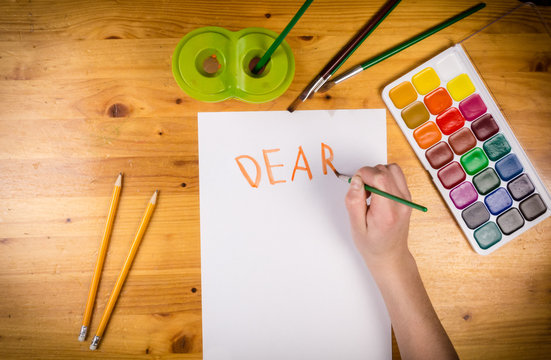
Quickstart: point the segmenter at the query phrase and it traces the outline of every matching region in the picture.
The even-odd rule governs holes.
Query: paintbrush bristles
[[[350,176],[345,175],[341,174],[335,169],[333,169],[333,171],[338,179],[342,180],[346,182],[350,182],[351,178]]]
[[[317,78],[317,79],[309,84],[303,91],[293,102],[287,109],[291,113],[295,111],[299,104],[307,100],[308,99],[313,97],[317,89],[323,84],[325,80],[322,78]]]
[[[332,88],[332,87],[336,85],[337,84],[333,81],[328,81],[317,91],[321,93],[322,93],[326,92]]]
[[[303,101],[299,95],[287,109],[290,113],[294,112],[299,104]]]
[[[336,176],[338,177],[337,178],[346,182],[350,183],[351,181],[351,177],[350,177],[346,175],[340,174]]]

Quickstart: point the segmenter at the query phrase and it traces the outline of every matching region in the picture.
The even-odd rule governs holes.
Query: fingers
[[[367,228],[366,217],[367,209],[366,198],[367,194],[364,188],[364,184],[359,176],[355,175],[351,180],[349,189],[346,196],[345,201],[346,207],[348,212],[353,235],[362,235],[366,233]]]
[[[402,196],[407,200],[411,200],[411,195],[409,189],[407,185],[406,179],[401,168],[396,164],[394,163],[390,163],[392,164],[387,165],[387,167],[392,174],[397,186],[400,191]]]
[[[374,167],[364,167],[358,170],[357,174],[359,175],[364,183],[378,189],[394,195],[398,192],[398,190],[391,180],[391,175],[388,169],[383,165],[378,165]],[[391,213],[392,209],[394,206],[393,202],[380,196],[371,196],[370,211],[372,217],[376,217]]]
[[[410,200],[411,198],[405,178],[399,166],[395,164],[390,164],[388,165],[378,165],[374,167],[364,167],[358,170],[358,174],[362,179],[364,183],[391,194],[400,197]],[[385,214],[395,207],[402,207],[403,205],[380,196],[374,196],[371,205],[378,213]]]
[[[360,176],[363,182],[374,187],[379,187],[383,184],[375,184],[381,180],[382,172],[386,169],[384,165],[378,165],[374,167],[363,167],[357,171],[357,175]]]
[[[379,164],[374,167],[364,167],[358,170],[358,174],[364,183],[388,192],[393,190],[397,190],[400,192],[392,194],[399,196],[409,195],[409,189],[408,189],[405,177],[401,169],[398,165],[393,163],[394,164],[384,165]]]

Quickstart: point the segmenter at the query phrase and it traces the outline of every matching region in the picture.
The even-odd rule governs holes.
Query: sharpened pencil
[[[109,210],[105,227],[99,250],[96,264],[88,296],[81,329],[79,336],[79,341],[85,341],[86,337],[97,292],[97,290],[101,274],[107,251],[109,241],[111,234],[116,213],[119,201],[122,184],[122,173],[120,173],[115,183]]]
[[[156,205],[158,191],[155,191],[149,202],[138,229],[128,255],[111,294],[97,330],[92,342],[90,346],[90,350],[96,350],[102,337],[110,318],[111,314],[118,299],[120,292],[129,272],[130,268],[135,257],[144,234],[147,228]]]

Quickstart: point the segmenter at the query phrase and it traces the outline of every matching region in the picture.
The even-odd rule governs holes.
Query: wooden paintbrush
[[[327,64],[319,74],[302,92],[287,109],[289,112],[293,112],[299,104],[312,96],[333,75],[348,58],[363,42],[371,33],[386,17],[397,5],[402,0],[389,0],[383,6],[374,16]]]
[[[320,94],[327,91],[337,84],[347,79],[392,56],[426,38],[464,18],[471,15],[485,7],[485,3],[480,3],[456,15],[433,27],[417,35],[394,47],[382,53],[347,71],[330,81],[327,81],[319,90]]]

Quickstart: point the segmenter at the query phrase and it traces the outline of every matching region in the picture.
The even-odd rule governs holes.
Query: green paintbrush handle
[[[355,51],[367,38],[382,22],[390,13],[400,2],[402,0],[398,0],[393,4],[391,6],[382,16],[369,31],[361,40],[342,60],[334,69],[330,74],[333,75],[347,60]]]
[[[484,3],[480,3],[447,20],[420,34],[379,55],[372,58],[365,62],[360,65],[364,70],[384,60],[409,47],[443,29],[468,16],[478,11],[487,5]]]
[[[429,210],[425,207],[404,199],[393,195],[373,187],[364,184],[364,186],[365,190],[375,194],[379,195],[388,199],[396,201],[400,203],[421,211],[426,212]],[[351,182],[351,178],[349,178],[348,180],[349,184]]]
[[[273,53],[281,43],[287,35],[307,9],[314,0],[306,0],[305,2],[292,19],[282,32],[271,45],[263,56],[253,69],[252,72],[256,74],[265,66],[270,59]]]

